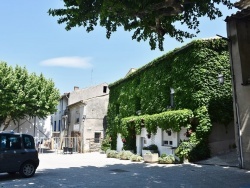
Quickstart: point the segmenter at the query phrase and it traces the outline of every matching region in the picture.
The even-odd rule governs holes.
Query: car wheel
[[[22,165],[19,172],[21,176],[25,178],[32,177],[34,174],[36,170],[36,169],[35,165],[31,162],[27,162],[23,164]]]

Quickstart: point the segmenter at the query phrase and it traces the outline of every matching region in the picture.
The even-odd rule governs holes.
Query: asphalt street
[[[21,178],[18,174],[11,176],[5,173],[0,174],[0,188],[25,187],[25,188],[36,187],[52,188],[60,187],[64,188],[71,187],[91,188],[98,187],[102,188],[111,187],[127,188],[131,187],[150,188],[159,188],[163,187],[176,188],[242,188],[250,188],[250,171],[245,170],[235,167],[231,167],[214,165],[192,164],[191,163],[185,164],[165,165],[167,164],[152,164],[140,162],[132,162],[128,160],[122,160],[110,158],[106,158],[106,154],[95,153],[75,154],[47,153],[39,154],[40,164],[35,175],[31,178]]]

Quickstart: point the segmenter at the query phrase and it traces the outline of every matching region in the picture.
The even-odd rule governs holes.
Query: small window
[[[79,118],[76,118],[76,123],[79,123]]]
[[[107,91],[107,86],[103,86],[103,93],[106,93]]]
[[[101,135],[101,133],[95,133],[94,143],[95,142],[96,143],[100,143]]]
[[[168,145],[168,141],[164,141],[164,145]]]
[[[56,132],[56,121],[54,121],[54,132]]]
[[[140,111],[141,114],[141,98],[140,97],[136,97],[135,100],[136,116],[137,115],[141,115],[136,112]]]
[[[59,120],[58,130],[60,133],[61,129],[61,121]]]

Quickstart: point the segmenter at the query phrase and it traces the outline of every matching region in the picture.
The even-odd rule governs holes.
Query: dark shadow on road
[[[104,167],[88,166],[83,166],[67,168],[47,169],[39,169],[32,178],[21,178],[19,175],[11,176],[7,174],[0,174],[0,187],[47,187],[120,187],[124,188],[127,187],[143,187],[147,188],[171,187],[182,187],[186,188],[205,187],[218,187],[223,188],[240,187],[245,188],[250,187],[250,175],[249,171],[243,170],[238,168],[234,168],[217,166],[200,165],[190,164],[168,165],[162,165],[142,163],[131,163],[127,164],[122,164],[108,165]]]

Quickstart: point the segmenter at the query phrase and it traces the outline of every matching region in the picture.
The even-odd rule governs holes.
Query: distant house
[[[182,144],[186,143],[188,150],[190,160],[198,160],[220,153],[226,152],[235,147],[234,131],[232,114],[233,114],[230,70],[229,57],[227,42],[219,38],[209,38],[211,39],[196,40],[178,49],[172,51],[156,59],[123,78],[109,85],[110,90],[108,114],[108,132],[112,139],[112,148],[119,151],[123,149],[132,150],[141,155],[143,147],[153,144],[157,145],[160,153],[172,154]],[[223,73],[224,78],[224,83],[220,84],[217,77]],[[186,149],[183,145],[182,149]]]
[[[51,124],[51,118],[49,115],[48,117],[44,119],[34,118],[27,117],[18,121],[15,122],[11,121],[8,127],[5,131],[9,131],[12,130],[17,133],[22,133],[29,134],[33,136],[34,136],[36,142],[41,142],[42,140],[46,140],[50,139],[52,135]]]
[[[67,137],[68,135],[68,125],[69,127],[68,120],[68,101],[70,94],[71,93],[64,93],[60,98],[58,102],[58,104],[56,108],[58,110],[53,114],[51,116],[51,122],[52,138],[51,142],[52,142],[51,148],[54,149],[59,149],[61,142],[60,143],[60,138]]]
[[[63,149],[63,147],[68,147],[73,148],[73,151],[80,152],[86,152],[95,150],[99,150],[101,142],[104,137],[106,126],[106,119],[108,103],[109,95],[109,89],[107,84],[103,83],[98,85],[83,89],[79,89],[79,87],[75,87],[73,91],[62,96],[58,107],[62,110],[58,110],[57,114],[60,116],[53,115],[54,142],[56,142],[57,149]]]
[[[231,15],[226,18],[227,28],[228,41],[230,52],[232,72],[233,93],[234,105],[234,114],[235,134],[238,156],[241,168],[250,169],[250,117],[249,119],[250,113],[250,61],[249,63],[250,55],[249,51],[250,47],[250,0],[242,0],[234,4],[237,8],[242,9],[236,13]]]

